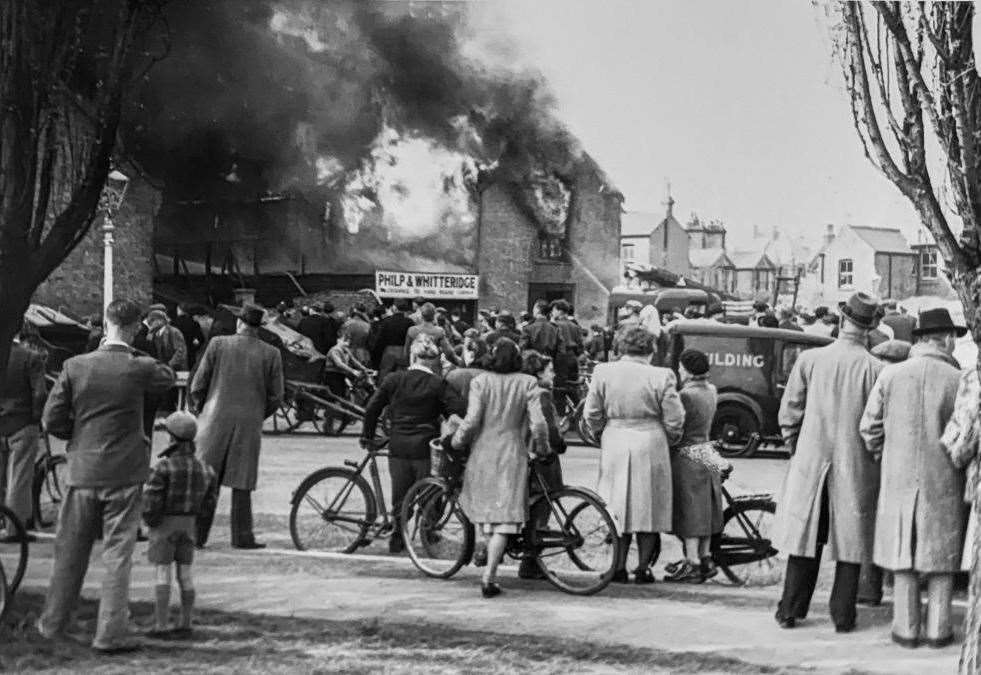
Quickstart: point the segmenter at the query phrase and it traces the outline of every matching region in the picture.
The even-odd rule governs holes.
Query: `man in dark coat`
[[[917,321],[915,317],[899,311],[897,301],[888,298],[883,305],[885,311],[885,315],[881,322],[892,329],[894,339],[901,340],[911,343],[914,342],[913,332],[916,327]]]
[[[0,379],[0,500],[25,524],[32,520],[32,486],[34,465],[37,454],[39,438],[39,426],[46,397],[46,388],[44,374],[44,363],[41,355],[28,349],[16,338],[11,346],[7,367]],[[8,531],[6,540],[15,535]]]
[[[203,347],[205,340],[203,332],[200,325],[191,314],[190,306],[182,304],[177,306],[177,315],[172,324],[182,335],[185,342],[187,353],[187,364],[188,368],[194,368],[199,350]]]
[[[265,314],[261,308],[248,305],[239,310],[237,335],[216,337],[209,342],[190,386],[189,397],[192,411],[199,413],[198,456],[216,471],[217,484],[232,488],[231,541],[233,547],[249,549],[262,548],[254,536],[250,493],[256,488],[263,421],[278,408],[282,400],[284,387],[282,358],[279,351],[261,339],[258,332]],[[198,523],[198,545],[203,546],[207,541],[214,515],[213,511],[201,514]]]
[[[391,496],[395,529],[389,542],[390,552],[399,553],[404,550],[404,542],[401,536],[400,517],[402,502],[407,491],[415,482],[430,475],[430,455],[429,442],[440,435],[440,416],[447,417],[452,414],[465,415],[467,403],[458,397],[454,389],[425,364],[439,361],[439,351],[430,340],[420,340],[412,343],[410,351],[411,365],[407,370],[389,374],[382,382],[366,407],[361,440],[362,447],[369,449],[374,447],[375,430],[382,411],[388,406],[390,423],[389,468],[391,479]]]
[[[568,393],[572,400],[577,402],[579,397],[576,383],[579,378],[578,358],[583,352],[583,341],[581,329],[575,322],[570,319],[572,308],[568,301],[562,299],[551,302],[551,319],[559,334],[559,346],[554,360],[555,380],[555,388]],[[565,414],[566,410],[559,410],[559,414]]]
[[[325,354],[336,344],[338,332],[340,325],[333,315],[336,308],[329,302],[325,303],[315,303],[310,314],[301,320],[297,329],[301,334],[311,339],[315,347],[320,353]]]
[[[101,534],[103,539],[102,556],[106,569],[93,648],[106,654],[132,650],[135,646],[129,640],[129,612],[128,599],[131,563],[141,512],[142,487],[149,474],[150,448],[141,423],[144,395],[163,393],[175,384],[175,372],[165,364],[135,352],[130,346],[140,326],[140,309],[130,301],[119,299],[110,303],[106,311],[106,339],[96,351],[67,360],[44,408],[43,423],[48,432],[67,441],[67,490],[62,503],[54,548],[54,561],[45,606],[37,627],[43,637],[52,638],[63,636],[79,597],[95,539]]]
[[[408,330],[416,324],[409,315],[411,308],[410,301],[400,298],[395,300],[393,313],[379,321],[375,326],[373,334],[369,337],[369,348],[374,368],[379,372],[378,378],[381,382],[388,373],[404,366],[404,350]]]
[[[558,329],[549,319],[549,304],[543,300],[537,300],[533,307],[533,321],[524,328],[519,346],[524,350],[534,350],[554,360],[561,346],[561,336]]]

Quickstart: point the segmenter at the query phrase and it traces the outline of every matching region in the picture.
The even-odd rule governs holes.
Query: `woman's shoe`
[[[634,574],[634,584],[651,584],[656,582],[653,572],[650,568],[637,569]]]
[[[713,578],[718,575],[718,568],[714,560],[711,556],[707,556],[700,559],[700,571],[704,581]]]
[[[501,588],[497,583],[491,582],[482,582],[481,587],[482,596],[485,598],[492,598],[498,596],[503,592]]]
[[[699,584],[704,581],[699,567],[691,562],[686,560],[680,567],[676,568],[674,572],[665,576],[664,581],[674,583]]]
[[[675,562],[666,564],[664,569],[667,574],[673,574],[677,569],[683,565],[686,561],[684,558]]]

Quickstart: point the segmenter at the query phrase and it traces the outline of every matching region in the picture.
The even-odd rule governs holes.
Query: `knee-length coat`
[[[914,346],[907,361],[885,368],[874,386],[862,419],[861,432],[870,453],[881,456],[881,479],[876,518],[874,560],[876,565],[892,571],[914,570],[925,573],[952,573],[960,568],[965,518],[963,502],[964,474],[949,458],[940,440],[953,411],[960,375],[957,362],[933,345],[921,343]]]
[[[784,439],[795,451],[790,461],[778,505],[774,533],[774,544],[783,555],[815,556],[823,488],[828,492],[829,524],[827,552],[832,560],[857,563],[871,562],[879,479],[879,466],[867,451],[859,431],[861,417],[871,390],[883,365],[868,352],[864,342],[846,334],[830,345],[804,351],[794,365],[781,402],[779,420]]]
[[[666,532],[672,529],[672,478],[669,448],[681,438],[685,415],[676,387],[676,377],[670,369],[652,366],[640,357],[626,356],[615,362],[598,364],[594,370],[583,413],[594,436],[601,439],[600,468],[596,490],[603,499],[621,534],[636,532]]]
[[[222,485],[238,489],[254,490],[256,486],[263,420],[274,412],[282,400],[284,386],[282,360],[278,350],[260,339],[254,330],[246,330],[235,335],[215,337],[209,342],[192,381],[189,394],[192,409],[199,411],[197,440],[198,457],[220,473],[224,465]]]
[[[454,434],[453,445],[458,448],[471,445],[458,502],[470,521],[477,523],[524,523],[528,514],[528,470],[529,446],[525,437],[530,429],[533,444],[547,454],[549,445],[547,424],[542,409],[537,378],[521,373],[504,374],[485,372],[476,376],[470,383],[466,416]]]

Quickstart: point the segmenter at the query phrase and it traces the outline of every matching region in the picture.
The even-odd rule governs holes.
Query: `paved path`
[[[789,632],[778,628],[772,616],[779,587],[740,589],[715,583],[689,588],[656,583],[653,587],[612,586],[597,597],[581,598],[562,594],[545,583],[517,581],[513,569],[501,573],[506,595],[488,602],[479,597],[477,570],[467,567],[451,582],[421,578],[407,559],[373,555],[385,549],[383,541],[365,550],[368,556],[310,555],[292,551],[285,525],[292,489],[313,469],[361,456],[355,438],[326,439],[311,433],[265,438],[256,503],[258,537],[274,547],[261,552],[232,552],[227,545],[227,493],[223,495],[213,541],[195,569],[200,606],[314,618],[426,622],[500,633],[529,633],[683,652],[703,652],[738,658],[751,663],[822,672],[955,673],[959,649],[906,651],[889,641],[889,607],[860,609],[859,628],[853,635],[836,635],[827,616],[827,590],[831,567],[825,564],[810,621]],[[785,469],[785,460],[773,458],[737,460],[731,488],[734,493],[777,491]],[[578,446],[562,458],[567,482],[591,486],[596,478],[597,450]],[[35,544],[25,587],[43,591],[50,569],[50,542]],[[153,596],[154,571],[145,561],[145,544],[138,545],[132,598],[150,600]],[[96,596],[101,568],[95,559],[85,593]],[[674,538],[667,536],[661,563],[678,558]]]
[[[310,618],[419,622],[500,633],[547,635],[608,644],[620,644],[671,651],[705,653],[737,658],[753,664],[785,667],[788,671],[906,673],[955,673],[959,649],[907,651],[894,646],[888,638],[889,607],[860,610],[859,629],[850,635],[836,635],[827,616],[826,593],[815,598],[813,618],[793,631],[779,630],[772,618],[774,589],[738,589],[710,583],[702,587],[677,587],[661,583],[651,587],[613,586],[599,596],[585,598],[563,595],[545,583],[517,581],[512,567],[501,572],[505,595],[490,601],[480,598],[477,571],[467,567],[450,582],[420,578],[405,558],[303,554],[287,549],[235,553],[222,542],[203,554],[195,573],[200,607]],[[43,591],[50,569],[50,543],[38,543],[24,586],[29,589]],[[140,544],[134,569],[132,598],[149,599],[153,596],[154,571],[145,561],[145,544]],[[100,566],[96,557],[84,591],[95,598],[99,588]]]

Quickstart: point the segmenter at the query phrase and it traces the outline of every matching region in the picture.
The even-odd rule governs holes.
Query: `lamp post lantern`
[[[113,299],[114,263],[113,257],[114,235],[115,228],[113,220],[123,201],[129,182],[129,178],[121,172],[115,169],[108,174],[101,198],[102,206],[105,213],[102,227],[104,255],[103,298],[103,315]]]

